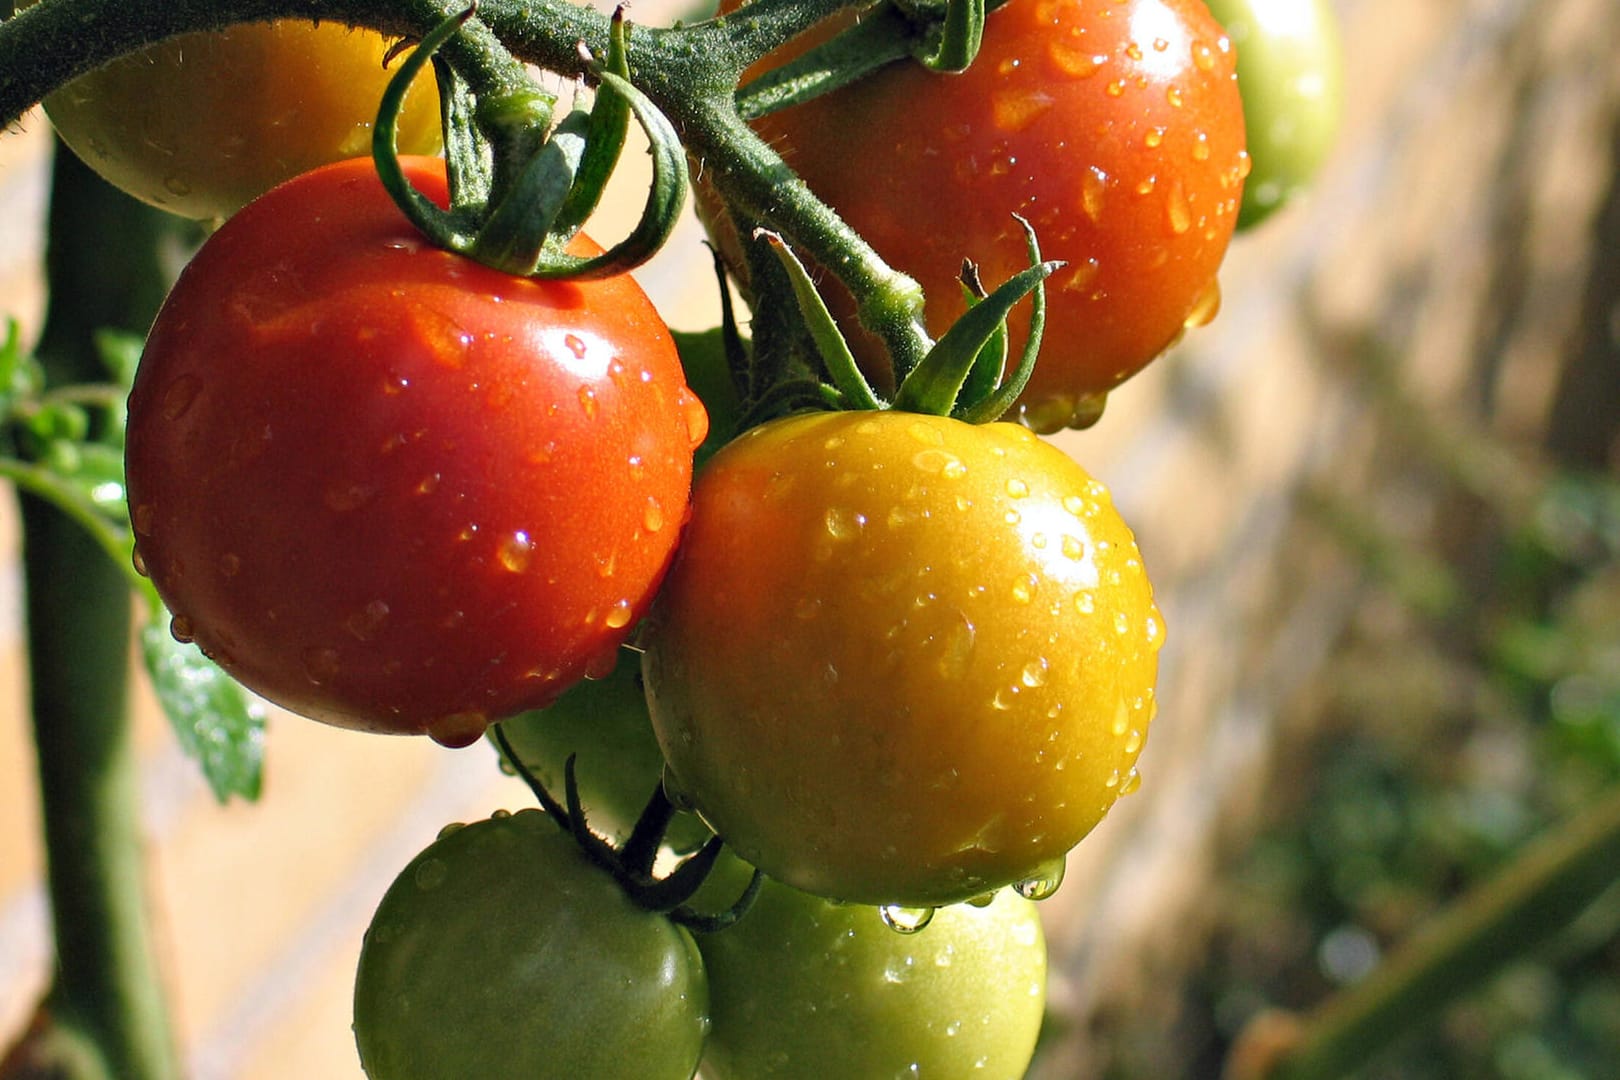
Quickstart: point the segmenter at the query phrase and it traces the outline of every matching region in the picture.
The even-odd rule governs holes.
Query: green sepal
[[[591,123],[588,111],[575,108],[540,147],[480,227],[470,254],[478,261],[517,276],[536,274],[546,263],[545,250],[554,221],[572,187],[585,149],[586,133]]]
[[[766,242],[786,272],[804,321],[833,385],[850,409],[870,410],[884,407],[860,370],[848,344],[802,263],[780,236],[768,230],[759,229],[755,237]]]
[[[1006,323],[999,323],[994,334],[980,350],[958,395],[958,401],[981,401],[994,392],[1006,367],[1009,346]],[[960,277],[967,308],[977,306],[986,296],[976,266],[965,259]]]
[[[967,69],[979,52],[987,13],[985,0],[947,0],[944,19],[934,25],[938,29],[926,35],[912,50],[912,54],[925,68],[942,73],[956,73]]]
[[[952,416],[978,423],[1000,417],[1026,385],[1039,347],[1040,332],[1044,327],[1044,280],[1065,264],[1055,261],[1041,262],[1033,231],[1022,218],[1018,219],[1026,232],[1032,266],[1006,281],[958,319],[896,390],[894,408],[906,411]],[[1018,367],[987,400],[962,400],[962,390],[982,352],[1005,323],[1007,315],[1018,302],[1032,294],[1033,308],[1030,333]]]
[[[605,85],[598,92],[590,113],[591,122],[586,135],[585,151],[578,168],[573,186],[553,225],[553,232],[560,239],[571,237],[593,213],[624,148],[632,114],[628,99]],[[604,69],[628,80],[627,27],[621,6],[612,15],[608,54]]]
[[[623,77],[606,69],[595,72],[601,81],[598,100],[604,91],[621,96],[647,137],[652,161],[652,175],[642,213],[631,233],[598,257],[584,258],[548,251],[530,276],[545,279],[591,280],[616,276],[643,264],[662,248],[680,220],[690,184],[684,146],[669,120],[644,94]]]

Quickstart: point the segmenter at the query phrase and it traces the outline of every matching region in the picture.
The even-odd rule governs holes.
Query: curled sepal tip
[[[624,76],[605,70],[595,72],[601,81],[598,95],[613,94],[622,97],[646,135],[652,160],[652,176],[641,216],[631,233],[598,257],[582,258],[561,253],[547,254],[529,276],[578,280],[616,276],[644,263],[662,247],[675,228],[686,199],[689,183],[684,147],[668,118]]]
[[[986,0],[947,0],[944,17],[937,25],[938,29],[926,35],[913,51],[915,58],[928,69],[943,73],[953,73],[965,70],[977,56],[980,48],[987,11]]]
[[[1064,264],[1054,261],[1041,261],[1034,231],[1026,220],[1017,218],[1025,232],[1032,266],[1009,279],[960,317],[900,384],[893,407],[906,411],[952,416],[975,423],[998,419],[1007,409],[1026,385],[1037,355],[1045,313],[1044,281]],[[978,400],[964,399],[962,392],[988,346],[993,349],[996,336],[1003,331],[1008,312],[1027,295],[1032,303],[1030,331],[1018,366],[988,395]]]
[[[426,35],[418,47],[407,55],[383,92],[372,140],[372,156],[380,178],[393,199],[413,225],[441,247],[465,254],[472,248],[472,236],[456,226],[453,214],[447,214],[413,186],[405,176],[400,163],[398,148],[398,125],[407,91],[418,74],[432,59],[435,53],[475,14],[477,6],[474,2],[462,10],[445,18]]]

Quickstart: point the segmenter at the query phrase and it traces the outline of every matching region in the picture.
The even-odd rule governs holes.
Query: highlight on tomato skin
[[[375,31],[289,19],[232,26],[220,31],[186,34],[147,47],[77,78],[44,99],[45,112],[66,145],[99,175],[131,196],[180,216],[206,220],[224,218],[276,184],[318,166],[368,153],[378,104],[392,72],[383,65],[391,44]],[[407,154],[435,154],[441,143],[438,92],[431,74],[412,83],[399,123],[399,146]]]
[[[859,903],[921,907],[952,903],[1046,873],[1139,783],[1135,766],[1155,710],[1154,685],[1163,626],[1135,541],[1101,485],[1060,451],[1017,424],[971,425],[940,417],[882,412],[798,415],[753,429],[711,458],[694,486],[692,514],[679,556],[639,637],[651,717],[668,765],[666,781],[739,855],[777,880],[817,895]]]
[[[393,733],[425,733],[450,746],[473,742],[492,719],[547,704],[586,674],[606,674],[665,573],[686,511],[694,449],[708,431],[706,413],[685,384],[671,337],[646,297],[628,276],[574,285],[513,278],[426,244],[389,199],[368,158],[319,169],[275,189],[227,221],[187,267],[155,322],[130,398],[127,450],[128,493],[140,560],[173,614],[175,636],[191,639],[248,688],[295,712],[340,726]],[[442,203],[446,196],[442,161],[408,159],[411,182]]]
[[[989,13],[980,54],[961,75],[934,74],[911,62],[895,63],[843,89],[756,120],[754,125],[796,172],[894,267],[914,277],[926,292],[928,329],[937,338],[965,309],[958,276],[963,258],[974,261],[991,288],[1028,265],[1024,237],[1013,215],[1023,215],[1037,231],[1043,257],[1068,263],[1046,283],[1047,319],[1040,362],[1012,417],[1043,433],[1096,421],[1109,392],[1219,310],[1217,274],[1235,226],[1249,165],[1232,43],[1201,0],[1018,0]],[[852,298],[829,278],[825,294],[865,369],[880,384],[888,380],[888,362],[879,342],[858,327]],[[704,211],[718,243],[742,273],[736,235],[711,197]],[[750,75],[790,59],[817,38],[811,34],[772,55]],[[1027,323],[1026,307],[1014,313],[1010,356],[1017,357]]]

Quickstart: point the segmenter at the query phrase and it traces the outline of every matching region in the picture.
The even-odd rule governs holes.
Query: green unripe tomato
[[[1237,51],[1237,77],[1242,98],[1251,168],[1247,178],[1238,221],[1239,230],[1252,227],[1300,193],[1314,177],[1336,142],[1343,102],[1343,63],[1336,15],[1329,0],[1207,0],[1211,12],[1226,29]]]
[[[539,811],[529,810],[447,830],[407,866],[386,893],[364,938],[355,987],[354,1028],[363,1068],[373,1080],[690,1080],[696,1069],[707,1027],[708,996],[702,961],[689,934],[665,918],[635,906],[611,877],[586,859],[570,836]]]
[[[1006,889],[987,906],[958,905],[939,909],[922,929],[904,934],[888,927],[875,907],[836,904],[767,879],[752,906],[732,928],[698,936],[710,982],[713,1023],[702,1068],[706,1080],[872,1080],[899,1077],[1017,1079],[1028,1069],[1044,1014],[1047,958],[1044,936],[1034,903]],[[737,875],[725,866],[716,876],[733,880]],[[706,884],[705,894],[718,899],[723,893]],[[734,886],[718,902],[730,902]]]
[[[661,783],[664,760],[652,727],[637,659],[622,655],[611,673],[600,679],[588,679],[576,684],[547,708],[522,713],[503,722],[501,727],[514,753],[560,803],[565,799],[566,763],[573,756],[581,803],[591,829],[620,845],[627,838],[655,788]],[[665,842],[678,853],[698,849],[712,834],[695,814],[679,813],[666,831]]]

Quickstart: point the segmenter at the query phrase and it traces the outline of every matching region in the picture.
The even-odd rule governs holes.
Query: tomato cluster
[[[976,301],[959,277],[965,257],[992,286],[1024,270],[1031,254],[1018,214],[1062,267],[1045,267],[1046,345],[1008,423],[967,423],[953,400],[931,415],[889,406],[896,371],[831,278],[823,292],[880,407],[812,412],[765,409],[777,387],[756,387],[744,429],[694,470],[710,424],[667,328],[628,275],[573,281],[512,275],[428,242],[372,160],[350,156],[354,123],[298,158],[275,148],[298,111],[249,109],[261,66],[319,95],[310,51],[358,44],[334,28],[268,24],[181,44],[69,85],[47,104],[56,123],[104,173],[143,198],[195,216],[230,216],[185,268],[152,328],[128,404],[127,490],[136,561],[172,613],[172,629],[249,688],[292,711],[342,727],[469,745],[500,721],[502,764],[528,778],[545,808],[447,829],[394,882],[367,933],[354,1000],[359,1053],[370,1076],[691,1077],[758,1077],[1022,1075],[1045,1007],[1045,943],[1031,901],[1057,887],[1066,855],[1137,783],[1164,629],[1140,552],[1104,485],[1036,433],[1094,422],[1108,393],[1216,309],[1216,271],[1247,199],[1241,55],[1201,0],[1014,0],[989,14],[979,58],[960,76],[903,64],[756,122],[787,163],[880,254],[923,285],[928,333],[939,337]],[[171,137],[159,112],[108,118],[104,97],[205,97],[220,78],[235,79],[229,107]],[[378,153],[426,203],[464,215],[443,161]],[[708,221],[747,288],[740,211],[709,196]],[[1288,188],[1304,175],[1268,144],[1255,173]],[[999,342],[1016,357],[1035,323],[1019,313]],[[123,79],[197,79],[190,90],[131,90]],[[762,63],[779,65],[814,42],[812,34]],[[566,252],[601,255],[581,233]]]

